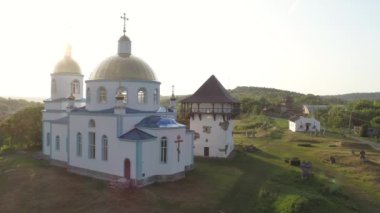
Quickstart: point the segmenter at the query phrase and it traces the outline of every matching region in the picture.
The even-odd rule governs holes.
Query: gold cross
[[[124,35],[125,37],[126,29],[126,21],[129,20],[126,16],[126,15],[124,12],[122,17],[121,15],[121,19],[123,19],[124,23],[124,28],[123,29]]]

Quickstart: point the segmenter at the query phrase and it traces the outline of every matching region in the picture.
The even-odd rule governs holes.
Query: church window
[[[47,133],[46,137],[47,145],[48,146],[50,146],[50,133]]]
[[[146,92],[145,88],[140,88],[138,92],[138,104],[146,104]]]
[[[98,90],[98,102],[101,103],[105,103],[107,102],[107,98],[106,89],[104,87],[100,87]]]
[[[167,161],[167,139],[166,137],[162,137],[161,140],[161,163],[166,163]]]
[[[58,136],[56,136],[56,140],[55,141],[56,145],[56,149],[57,151],[60,150],[60,137]]]
[[[74,80],[71,84],[71,93],[74,94],[80,94],[80,84],[78,80]]]
[[[57,92],[57,88],[56,81],[55,79],[52,79],[51,84],[51,93],[54,94]]]
[[[94,120],[92,118],[89,122],[89,127],[91,128],[95,128],[96,126],[96,124]]]
[[[124,87],[120,87],[117,91],[116,95],[118,95],[120,92],[123,97],[124,97],[123,101],[126,105],[127,104],[128,96],[127,91]]]
[[[159,91],[160,90],[156,89],[154,91],[154,104],[158,104],[159,102]]]
[[[102,160],[107,161],[108,159],[108,140],[107,136],[103,135],[102,138]]]
[[[96,146],[95,141],[95,132],[90,132],[89,135],[89,158],[91,159],[95,159]]]
[[[211,133],[211,126],[203,126],[203,132],[207,133]]]
[[[90,98],[91,96],[90,89],[91,88],[87,87],[86,94],[86,102],[89,103],[90,103]]]
[[[82,156],[82,137],[81,133],[78,132],[77,135],[77,156]]]

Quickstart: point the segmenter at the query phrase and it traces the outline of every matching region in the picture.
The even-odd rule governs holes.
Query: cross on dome
[[[126,21],[129,20],[126,16],[126,15],[124,12],[122,17],[121,15],[121,19],[123,19],[124,23],[123,32],[125,37],[126,29]]]

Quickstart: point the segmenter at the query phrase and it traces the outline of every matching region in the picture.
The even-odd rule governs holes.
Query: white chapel
[[[52,163],[64,166],[71,172],[107,180],[126,179],[130,185],[143,186],[155,182],[172,181],[184,177],[186,171],[191,169],[194,163],[193,144],[193,132],[186,129],[185,125],[178,123],[175,119],[176,113],[172,106],[165,108],[160,105],[160,84],[155,74],[148,64],[131,53],[131,41],[125,34],[125,24],[124,33],[118,41],[117,54],[102,61],[84,84],[79,64],[71,58],[71,48],[68,48],[64,57],[56,66],[51,76],[51,97],[44,101],[43,120],[43,153],[49,158]],[[82,91],[86,89],[86,98]],[[170,101],[175,103],[175,98]]]

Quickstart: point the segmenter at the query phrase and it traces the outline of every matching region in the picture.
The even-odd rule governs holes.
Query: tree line
[[[0,150],[5,151],[17,149],[21,148],[23,149],[25,148],[40,147],[41,142],[42,114],[43,105],[41,103],[33,102],[29,102],[25,100],[8,99],[0,98],[0,116]]]

